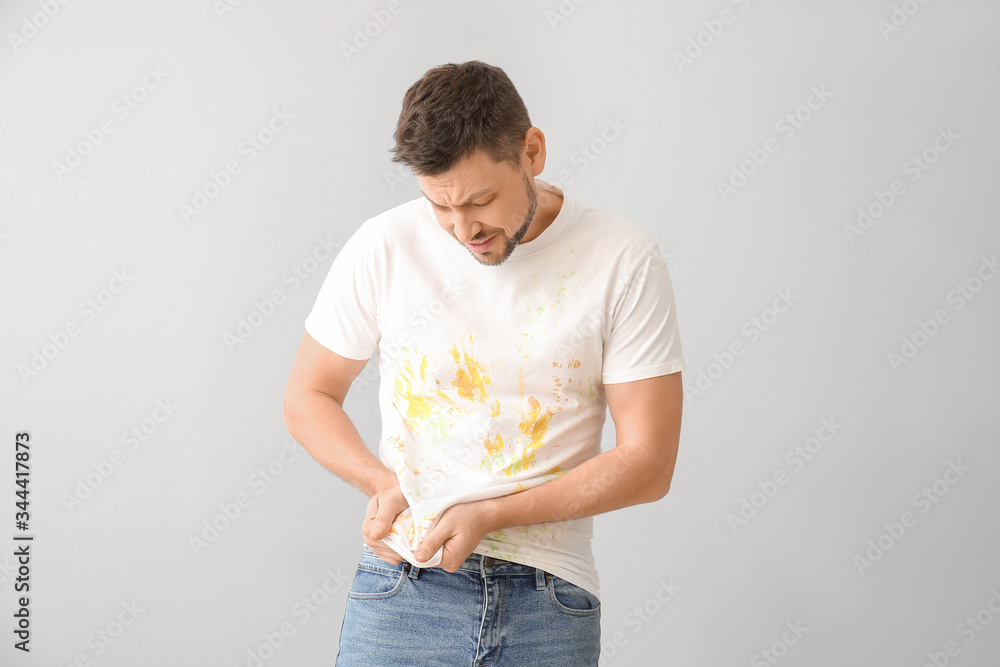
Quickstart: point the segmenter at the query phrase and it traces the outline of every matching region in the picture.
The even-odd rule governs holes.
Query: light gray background
[[[262,665],[332,665],[349,582],[360,551],[363,496],[314,462],[284,431],[280,403],[304,321],[331,261],[309,262],[321,239],[342,244],[366,218],[420,194],[411,175],[400,176],[387,153],[403,92],[432,65],[478,58],[506,68],[548,141],[547,181],[568,170],[570,196],[630,218],[658,236],[674,281],[690,388],[703,371],[712,385],[686,401],[679,459],[671,492],[660,502],[598,517],[594,546],[603,586],[604,665],[763,665],[772,646],[782,665],[923,665],[954,640],[952,666],[992,665],[1000,645],[1000,572],[998,405],[1000,282],[982,262],[1000,251],[997,214],[1000,8],[991,1],[897,2],[899,29],[886,33],[878,23],[892,21],[893,1],[749,2],[442,2],[402,0],[386,26],[372,23],[388,2],[229,2],[80,2],[7,0],[0,5],[0,225],[2,448],[1,662],[5,665],[252,665],[268,633],[294,631]],[[32,432],[32,653],[13,651],[13,436]],[[367,443],[377,443],[379,423],[374,382],[351,392],[347,406]],[[770,137],[781,147],[725,201],[716,186]],[[907,187],[883,216],[851,242],[845,230],[897,178]],[[241,171],[189,222],[180,210],[232,159]],[[228,346],[225,338],[275,289],[283,300],[245,342]],[[908,362],[893,368],[889,358],[941,308],[947,319]],[[825,418],[843,426],[799,471],[785,454],[815,436]],[[949,128],[958,137],[915,182],[903,166]],[[252,161],[238,147],[268,124],[276,108],[294,117]],[[113,129],[67,174],[55,168],[107,118]],[[794,294],[793,304],[753,340],[753,317],[766,317],[780,289]],[[191,542],[212,521],[226,528],[197,553]],[[775,124],[795,111],[808,118],[789,139]],[[744,526],[730,527],[743,499],[762,505]],[[46,345],[50,358],[36,377],[19,374]],[[890,549],[868,568],[857,564],[880,538]],[[375,37],[350,57],[343,50],[366,26]],[[707,45],[691,63],[677,66],[690,38]],[[960,310],[952,289],[967,282],[979,291]],[[906,512],[915,518],[898,539],[882,534]],[[158,399],[178,406],[161,424],[152,420]],[[232,521],[223,512],[242,492],[250,501]],[[117,294],[107,290],[116,269],[133,277]],[[715,37],[707,28],[725,9],[733,20]],[[122,438],[133,426],[150,434],[134,449]],[[604,145],[600,133],[614,119],[627,127]],[[314,271],[298,285],[285,277],[300,264]],[[65,504],[82,482],[91,495],[70,509]],[[88,319],[86,299],[104,299],[101,312]],[[913,497],[938,482],[934,504]],[[803,110],[814,87],[831,95]],[[787,483],[754,497],[776,474]],[[580,147],[591,144],[601,154],[581,161]],[[965,618],[988,622],[969,637]],[[73,323],[80,334],[52,347]],[[733,342],[745,353],[723,364]],[[121,95],[136,106],[122,118]],[[969,470],[945,476],[950,461]],[[316,600],[307,619],[300,600]],[[263,484],[257,470],[279,473]]]

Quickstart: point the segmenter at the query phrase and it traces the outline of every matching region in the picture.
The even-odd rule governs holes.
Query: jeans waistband
[[[484,555],[473,552],[465,562],[460,565],[458,571],[476,574],[482,577],[509,576],[533,576],[536,581],[536,587],[539,591],[545,588],[546,579],[552,576],[540,568]],[[408,563],[407,571],[409,576],[414,579],[418,578],[423,569]]]

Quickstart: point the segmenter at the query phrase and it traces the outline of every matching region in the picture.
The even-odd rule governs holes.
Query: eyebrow
[[[475,200],[486,195],[493,193],[493,188],[484,188],[470,194],[464,203],[457,204],[457,206],[468,206]],[[429,198],[421,189],[423,195],[431,204],[440,208],[446,208],[443,206],[438,204]]]

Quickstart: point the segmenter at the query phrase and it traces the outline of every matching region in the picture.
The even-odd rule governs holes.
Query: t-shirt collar
[[[572,200],[558,187],[536,178],[535,183],[538,188],[546,190],[562,198],[562,203],[556,216],[552,221],[537,237],[526,243],[520,243],[513,251],[507,261],[534,253],[546,246],[556,238],[565,226],[567,221],[571,216],[570,210],[573,204]]]

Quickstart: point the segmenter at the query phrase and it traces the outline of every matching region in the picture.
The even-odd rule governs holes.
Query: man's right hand
[[[388,533],[393,522],[399,513],[408,507],[408,503],[398,484],[373,494],[367,506],[362,527],[364,541],[379,558],[388,563],[397,565],[402,562],[403,558],[391,548],[381,541]]]

